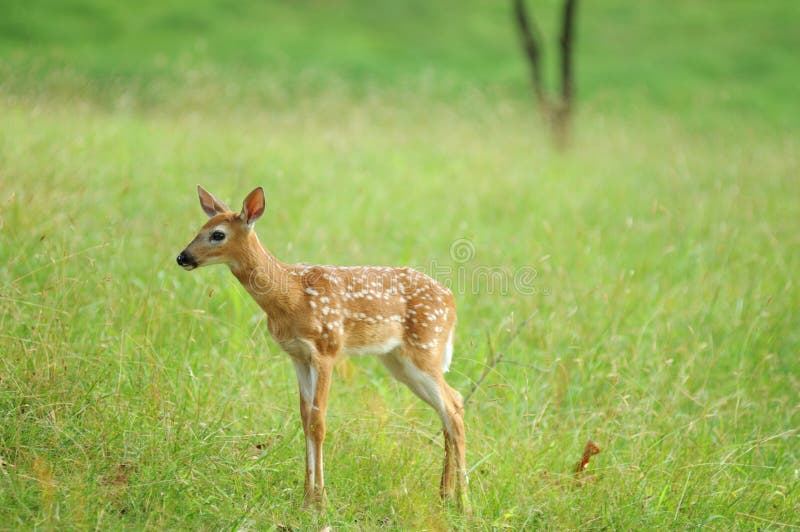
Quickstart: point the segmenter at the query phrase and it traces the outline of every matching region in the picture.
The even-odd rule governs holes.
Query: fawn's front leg
[[[300,409],[306,443],[306,461],[304,493],[304,502],[306,506],[321,506],[325,500],[323,462],[323,446],[325,435],[325,416],[332,371],[332,360],[316,356],[307,362],[293,359],[297,375],[300,394]]]
[[[304,485],[304,499],[307,505],[313,498],[315,479],[314,473],[315,467],[315,453],[309,427],[311,415],[311,411],[317,380],[316,372],[310,364],[293,358],[295,368],[297,376],[300,400],[300,411],[306,445],[306,461]]]
[[[333,358],[321,357],[314,360],[313,364],[316,369],[317,383],[313,403],[310,410],[309,428],[314,456],[314,482],[313,503],[319,506],[324,505],[326,497],[324,486],[323,455],[323,447],[326,431],[326,418],[327,402],[331,381],[333,365]]]

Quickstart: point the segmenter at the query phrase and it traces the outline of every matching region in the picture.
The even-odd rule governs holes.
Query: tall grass
[[[3,202],[2,393],[3,521],[15,525],[70,523],[79,526],[309,526],[318,518],[300,511],[302,444],[291,366],[268,337],[260,311],[222,267],[183,273],[172,262],[203,219],[192,188],[199,181],[234,204],[248,188],[261,183],[268,189],[268,214],[257,226],[263,241],[285,260],[336,263],[438,264],[446,282],[448,266],[471,277],[483,266],[536,269],[533,295],[482,283],[456,292],[461,314],[452,384],[466,391],[488,360],[487,338],[500,345],[511,327],[535,309],[539,312],[477,393],[468,412],[474,526],[678,526],[792,522],[797,505],[797,289],[796,285],[797,145],[793,137],[692,136],[673,123],[661,128],[593,115],[582,116],[582,132],[569,158],[552,153],[525,105],[435,104],[414,97],[386,100],[379,93],[357,108],[335,94],[316,97],[290,108],[134,114],[96,109],[3,102],[2,166],[6,184]],[[439,527],[459,524],[460,518],[439,507],[435,491],[441,453],[434,415],[367,358],[341,364],[333,393],[327,450],[331,505],[319,521],[341,526]],[[604,447],[592,464],[594,481],[575,489],[569,473],[587,437]],[[449,249],[460,238],[472,243],[476,255],[467,263],[454,262]]]

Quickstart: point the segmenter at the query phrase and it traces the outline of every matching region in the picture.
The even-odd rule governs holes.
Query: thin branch
[[[509,337],[504,347],[496,356],[492,356],[488,365],[485,367],[483,372],[474,384],[462,401],[465,408],[469,400],[487,377],[501,361],[514,340],[518,337],[521,332],[534,316],[538,314],[538,310],[536,310],[527,317],[513,332]]]

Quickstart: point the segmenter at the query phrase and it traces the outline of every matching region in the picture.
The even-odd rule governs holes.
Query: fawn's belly
[[[402,340],[396,337],[392,337],[382,342],[376,343],[357,345],[353,346],[345,345],[343,352],[348,355],[381,355],[391,352],[402,344]]]
[[[388,353],[401,346],[403,342],[401,338],[396,337],[387,338],[365,343],[361,342],[345,342],[341,350],[343,354],[355,356],[364,355],[380,355]],[[303,362],[310,362],[314,356],[319,354],[312,339],[302,338],[293,338],[279,342],[283,350],[293,358]]]

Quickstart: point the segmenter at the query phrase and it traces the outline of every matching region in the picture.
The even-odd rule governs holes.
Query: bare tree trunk
[[[531,70],[531,79],[536,100],[542,114],[551,130],[555,144],[560,148],[566,148],[569,138],[569,128],[573,102],[573,68],[572,59],[574,36],[574,23],[578,0],[565,0],[563,6],[560,42],[561,61],[560,66],[561,88],[560,95],[556,98],[549,98],[544,89],[542,70],[542,53],[537,28],[528,14],[523,0],[514,0],[514,13],[522,45]]]

